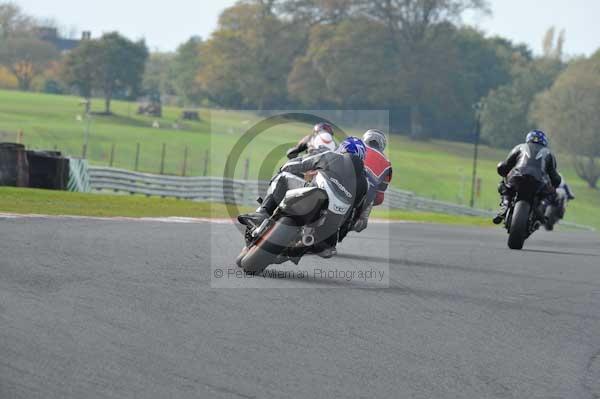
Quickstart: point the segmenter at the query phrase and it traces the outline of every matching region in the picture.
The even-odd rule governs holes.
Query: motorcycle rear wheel
[[[512,216],[512,219],[510,227],[508,242],[508,248],[515,250],[520,250],[523,248],[524,242],[527,236],[528,224],[531,205],[526,201],[522,200],[516,203]]]

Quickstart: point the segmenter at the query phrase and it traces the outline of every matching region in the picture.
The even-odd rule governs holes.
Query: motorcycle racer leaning
[[[567,200],[569,200],[570,201],[575,199],[575,196],[566,181],[562,176],[561,174],[562,180],[562,181],[558,189],[564,190]]]
[[[364,205],[360,211],[355,213],[354,217],[347,222],[341,229],[339,240],[343,240],[348,232],[352,230],[358,232],[360,232],[367,228],[368,220],[373,207],[383,204],[385,194],[392,177],[392,167],[390,162],[384,154],[387,144],[387,139],[385,135],[381,130],[375,129],[369,129],[364,134],[362,138],[367,148],[364,162],[366,175],[368,184],[368,190]]]
[[[509,154],[505,161],[501,162],[497,168],[498,174],[504,178],[499,185],[498,190],[501,195],[501,206],[499,211],[493,220],[493,224],[500,224],[505,218],[511,202],[515,194],[513,189],[514,181],[522,176],[530,176],[536,179],[543,186],[542,191],[544,195],[551,198],[555,193],[557,188],[561,183],[562,179],[557,170],[557,163],[555,157],[548,147],[548,140],[544,132],[537,130],[533,130],[527,134],[525,143],[516,146]]]
[[[287,151],[286,156],[287,154],[288,159],[292,159],[298,157],[301,153],[306,152],[310,155],[313,155],[319,152],[332,151],[336,149],[336,144],[334,138],[334,128],[328,123],[319,123],[314,126],[313,133],[306,136],[299,141],[297,145]]]
[[[562,182],[556,190],[556,195],[553,204],[558,207],[560,211],[559,214],[559,218],[563,220],[566,210],[567,202],[571,201],[575,199],[575,197],[572,191],[566,181],[562,176]]]
[[[323,233],[313,248],[314,252],[321,257],[328,258],[335,255],[339,229],[355,209],[359,209],[363,206],[368,186],[365,174],[363,161],[366,150],[364,143],[360,139],[353,137],[348,137],[340,145],[336,151],[328,151],[319,153],[303,158],[297,158],[289,161],[281,167],[280,172],[272,179],[266,195],[260,207],[252,214],[242,215],[237,219],[244,223],[248,220],[252,220],[254,224],[259,225],[265,219],[271,216],[280,203],[285,197],[286,191],[307,186],[316,186],[326,190],[331,202],[336,201],[340,202],[339,212],[333,214],[329,211],[326,221],[328,225],[322,229]],[[309,173],[316,175],[308,184],[302,174]]]

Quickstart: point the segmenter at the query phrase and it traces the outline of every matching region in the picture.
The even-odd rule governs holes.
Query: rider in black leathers
[[[551,197],[555,194],[555,190],[560,185],[562,180],[561,176],[558,172],[556,158],[548,147],[548,141],[545,134],[541,131],[535,130],[527,134],[525,143],[516,146],[509,154],[505,161],[501,162],[497,168],[498,174],[504,178],[501,182],[498,190],[502,197],[500,210],[493,220],[494,224],[500,224],[505,218],[511,202],[515,195],[514,188],[516,180],[523,176],[529,176],[534,178],[543,186],[542,191],[546,196]]]

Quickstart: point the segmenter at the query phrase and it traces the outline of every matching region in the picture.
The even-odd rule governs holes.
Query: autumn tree
[[[489,144],[496,147],[510,148],[522,140],[525,133],[536,127],[530,116],[530,109],[536,95],[550,87],[564,68],[562,60],[562,48],[564,40],[564,33],[554,40],[554,29],[550,28],[542,40],[544,51],[542,55],[534,58],[529,51],[520,46],[513,45],[504,39],[498,39],[504,44],[501,51],[510,53],[510,81],[491,91],[484,99],[485,106],[481,114],[482,122],[482,138]]]
[[[511,70],[515,55],[519,51],[509,42],[496,37],[488,38],[481,32],[473,28],[467,27],[461,27],[450,31],[445,39],[447,47],[454,47],[454,59],[445,63],[450,70],[443,78],[448,79],[447,85],[448,89],[443,98],[434,94],[431,98],[426,101],[425,110],[431,115],[428,124],[433,131],[438,132],[434,137],[454,140],[469,141],[473,140],[473,130],[475,117],[473,105],[478,102],[492,90],[508,83],[512,80]]]
[[[101,63],[99,67],[99,74],[96,78],[98,87],[102,90],[105,102],[105,113],[111,114],[110,106],[111,100],[118,91],[127,92],[126,97],[133,98],[140,92],[146,61],[148,57],[148,50],[144,41],[133,42],[117,33],[109,33],[104,35],[100,39],[100,50],[99,59]]]
[[[11,2],[1,2],[0,7],[0,66],[2,66],[16,78],[19,90],[30,90],[32,81],[44,71],[51,61],[57,59],[59,54],[55,47],[48,43],[37,39],[35,35],[36,23],[34,19],[23,12],[19,6]]]
[[[5,40],[9,38],[28,36],[30,36],[35,26],[35,23],[33,18],[25,14],[19,6],[12,2],[0,2],[0,40]]]
[[[437,45],[438,41],[447,31],[444,27],[444,23],[451,23],[459,20],[464,12],[470,10],[488,11],[486,0],[356,0],[362,13],[372,19],[381,22],[385,27],[389,37],[395,45],[393,48],[398,55],[397,59],[401,62],[401,67],[407,80],[407,98],[410,98],[410,103],[411,137],[417,139],[425,137],[427,132],[423,129],[422,116],[422,110],[427,100],[428,95],[440,81],[436,81],[437,68],[442,65],[437,64],[437,56],[440,49]]]
[[[175,56],[171,53],[164,53],[156,52],[149,55],[144,72],[142,85],[144,94],[154,97],[159,97],[162,95],[175,95],[173,66]]]
[[[198,82],[196,80],[198,72],[201,68],[201,58],[202,40],[198,37],[192,37],[177,48],[176,53],[172,60],[171,71],[173,78],[173,83],[174,89],[184,105],[198,104],[201,99],[201,93]]]
[[[4,40],[0,43],[0,64],[7,68],[17,79],[20,90],[30,90],[33,79],[37,76],[41,74],[51,61],[57,59],[59,56],[58,50],[52,45],[48,43],[32,37],[12,37]]]
[[[288,18],[296,22],[303,23],[310,27],[321,24],[336,24],[354,16],[358,8],[358,4],[356,0],[280,0],[275,8],[284,18]]]
[[[91,96],[96,83],[95,79],[100,73],[101,59],[100,61],[101,47],[98,40],[86,40],[79,45],[76,49],[72,50],[64,60],[61,70],[61,76],[63,81],[68,85],[76,89],[81,96],[89,100]]]
[[[81,94],[86,97],[90,96],[94,88],[100,91],[104,98],[106,115],[111,113],[111,101],[114,95],[120,93],[130,98],[134,97],[140,93],[148,52],[144,41],[133,42],[117,33],[109,33],[104,35],[99,39],[89,40],[73,51],[66,57],[63,74],[67,83],[78,88]]]
[[[301,102],[306,106],[316,106],[327,103],[340,107],[368,107],[376,103],[389,103],[390,88],[394,86],[393,61],[387,56],[385,47],[380,41],[385,39],[382,26],[365,18],[352,18],[344,21],[338,25],[329,24],[313,29],[306,55],[297,59],[288,80],[288,87],[292,98]],[[378,46],[369,45],[378,42]]]
[[[560,60],[563,56],[563,50],[565,39],[565,32],[563,28],[557,36],[554,27],[549,28],[544,36],[542,43],[542,50],[543,58],[550,59],[556,59]]]
[[[301,46],[297,43],[303,36],[296,31],[297,26],[282,20],[272,13],[270,8],[252,1],[252,4],[240,3],[224,11],[219,20],[219,26],[210,39],[205,42],[201,49],[202,55],[202,65],[196,80],[204,94],[212,101],[218,104],[236,107],[252,107],[260,109],[287,104],[287,77],[297,50]]]
[[[538,96],[532,110],[532,117],[542,128],[546,129],[559,144],[561,150],[571,155],[572,161],[578,176],[587,182],[590,188],[597,188],[597,184],[600,177],[600,111],[600,56],[600,50],[590,58],[578,60],[570,64],[568,68],[560,75],[550,89]]]
[[[530,107],[536,95],[551,86],[554,80],[562,68],[561,64],[547,60],[537,60],[524,66],[516,72],[513,81],[492,91],[485,99],[485,107],[482,113],[482,137],[489,144],[496,147],[509,148],[522,141],[526,132],[536,127],[529,117]]]

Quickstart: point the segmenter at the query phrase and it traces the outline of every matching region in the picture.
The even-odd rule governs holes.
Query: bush
[[[53,79],[46,79],[44,83],[43,88],[43,92],[51,94],[63,94],[66,92],[61,84],[61,83]]]
[[[11,73],[4,67],[0,66],[0,88],[7,89],[16,89],[18,86],[18,82],[15,76]]]

